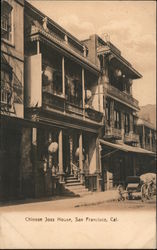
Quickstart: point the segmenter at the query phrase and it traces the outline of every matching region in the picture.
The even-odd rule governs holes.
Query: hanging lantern
[[[122,75],[122,71],[120,69],[116,69],[115,72],[115,73],[117,77],[121,77]]]
[[[54,165],[53,164],[51,171],[51,175],[54,176],[56,175],[56,169]]]
[[[76,150],[75,155],[77,157],[79,157],[79,153],[80,151],[79,146]],[[82,160],[84,160],[84,155],[82,155]],[[83,151],[82,149],[83,153],[85,152],[84,148]]]
[[[52,79],[52,70],[49,68],[47,66],[44,72],[44,74],[48,79],[50,82]]]
[[[58,143],[57,142],[53,142],[49,145],[48,149],[49,153],[55,153],[58,149]]]
[[[86,97],[88,101],[92,96],[92,92],[90,90],[86,90]]]

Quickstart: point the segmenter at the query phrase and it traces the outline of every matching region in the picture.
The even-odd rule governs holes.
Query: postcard
[[[37,0],[1,0],[1,71],[0,128],[0,249],[156,249],[156,244],[156,123],[156,1],[59,1]]]

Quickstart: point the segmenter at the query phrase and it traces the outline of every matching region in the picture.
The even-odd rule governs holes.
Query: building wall
[[[10,113],[9,115],[17,116],[22,118],[24,113],[23,108],[23,98],[24,76],[24,1],[20,1],[20,5],[18,1],[12,0],[7,0],[8,3],[13,7],[12,12],[12,27],[13,31],[12,36],[12,41],[8,41],[4,39],[1,36],[1,51],[5,57],[8,63],[13,69],[13,78],[12,82],[13,86],[14,94],[11,107],[9,111]]]

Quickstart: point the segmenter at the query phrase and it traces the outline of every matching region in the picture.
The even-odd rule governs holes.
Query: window
[[[121,129],[121,115],[119,111],[115,110],[114,111],[114,127],[118,129]]]
[[[4,1],[2,1],[1,8],[2,8],[1,21],[1,37],[8,41],[12,42],[13,25],[12,22],[12,7],[8,2]]]
[[[109,127],[110,125],[110,100],[107,100],[106,105],[106,119],[108,123]]]
[[[49,92],[53,94],[61,95],[62,93],[62,75],[60,71],[59,70],[47,65],[43,64],[43,70],[42,79],[43,87],[43,91]]]
[[[9,106],[11,103],[12,90],[11,83],[11,77],[9,73],[10,72],[6,72],[2,70],[1,73],[1,97],[0,102],[1,100],[1,105],[5,105]]]
[[[124,117],[125,117],[124,124],[125,133],[129,133],[130,129],[130,123],[129,114],[125,114]]]

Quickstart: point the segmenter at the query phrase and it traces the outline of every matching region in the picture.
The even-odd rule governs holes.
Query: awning
[[[130,146],[125,144],[119,144],[113,143],[99,139],[99,141],[100,143],[109,147],[118,149],[125,152],[136,153],[144,154],[148,155],[155,156],[155,153],[151,151],[146,150],[142,148]]]

